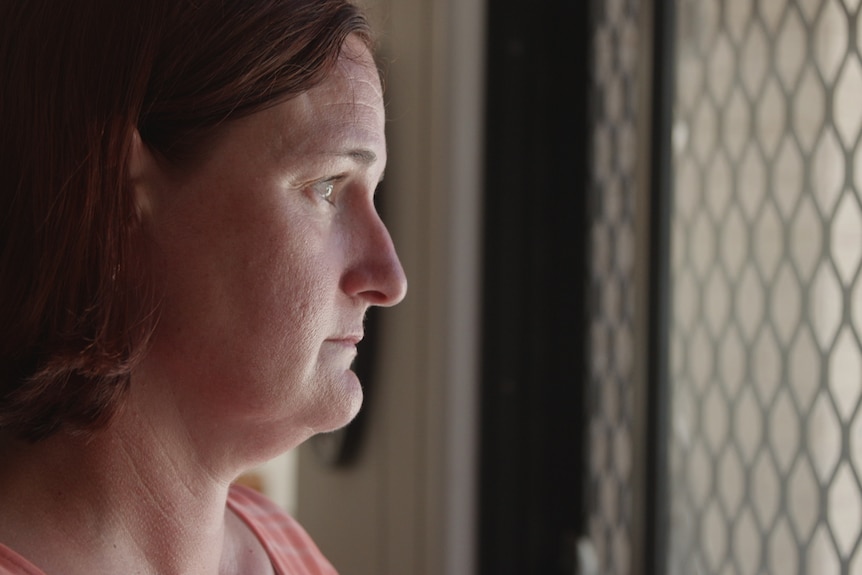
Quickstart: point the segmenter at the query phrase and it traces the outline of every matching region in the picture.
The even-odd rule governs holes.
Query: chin
[[[363,394],[362,387],[357,376],[350,370],[342,386],[334,396],[327,399],[325,405],[319,406],[322,417],[318,419],[318,424],[313,427],[316,432],[330,432],[342,428],[351,422],[358,414],[363,402]]]

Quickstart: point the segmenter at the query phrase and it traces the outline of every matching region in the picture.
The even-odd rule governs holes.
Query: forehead
[[[348,40],[334,68],[322,82],[304,93],[274,108],[271,122],[273,153],[279,156],[285,155],[326,153],[334,147],[349,149],[366,149],[379,156],[385,153],[385,115],[380,78],[377,68],[368,49],[357,40]]]

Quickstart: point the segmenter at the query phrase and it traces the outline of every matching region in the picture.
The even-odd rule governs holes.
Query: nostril
[[[341,288],[348,296],[361,298],[371,305],[387,307],[397,304],[406,296],[407,282],[403,268],[390,243],[388,249],[369,254],[347,269],[342,279]]]
[[[393,284],[392,294],[390,299],[393,300],[387,305],[395,305],[401,302],[406,297],[408,284],[405,272],[401,266],[400,261],[397,264],[397,269],[396,278]]]
[[[407,286],[406,278],[398,260],[393,263],[378,266],[374,268],[368,268],[364,271],[356,270],[351,274],[345,275],[345,291],[349,294],[365,299],[369,304],[386,307],[396,305],[405,297]]]

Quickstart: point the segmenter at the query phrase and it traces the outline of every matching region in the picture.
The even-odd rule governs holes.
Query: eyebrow
[[[368,149],[362,148],[356,148],[343,151],[336,154],[336,156],[348,158],[360,165],[367,167],[373,165],[378,159],[376,153]],[[384,180],[384,173],[381,172],[378,184]]]
[[[365,166],[369,166],[377,161],[377,156],[373,151],[366,149],[351,149],[337,154],[338,156],[350,158],[357,163]]]

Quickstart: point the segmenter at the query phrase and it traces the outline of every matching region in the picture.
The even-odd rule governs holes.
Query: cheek
[[[226,320],[233,324],[235,334],[255,344],[263,355],[301,365],[308,364],[309,354],[316,353],[324,339],[331,337],[337,328],[335,313],[338,297],[338,264],[321,232],[299,222],[292,226],[261,227],[270,231],[254,245],[265,246],[264,251],[242,250],[243,274],[232,274],[229,299],[236,305],[235,312]]]
[[[312,304],[300,292],[313,290],[319,279],[312,271],[314,254],[308,253],[308,246],[294,233],[299,226],[277,221],[270,213],[256,218],[253,214],[234,211],[233,218],[227,213],[216,219],[209,213],[191,214],[186,218],[157,231],[154,270],[163,293],[163,319],[184,330],[210,331],[212,336],[248,338],[286,314],[300,318],[308,313],[307,308]]]
[[[295,218],[290,220],[269,221],[263,220],[249,224],[249,228],[256,230],[244,239],[231,242],[232,261],[243,270],[242,275],[232,274],[238,291],[236,297],[241,299],[243,289],[247,293],[252,292],[269,303],[268,307],[278,310],[290,310],[290,314],[299,320],[314,316],[320,311],[321,301],[327,294],[328,275],[333,268],[327,262],[325,241],[318,230]]]
[[[258,341],[260,346],[276,357],[288,354],[300,354],[324,337],[328,322],[328,311],[331,307],[331,296],[326,287],[327,279],[322,271],[313,269],[311,261],[295,258],[273,258],[257,275],[260,280],[246,287],[245,295],[254,299],[245,306],[246,317],[236,317],[234,321],[244,323],[249,331],[248,336]]]
[[[174,345],[189,348],[196,342],[201,353],[211,357],[221,352],[241,362],[253,361],[262,370],[269,364],[289,362],[307,363],[310,352],[332,326],[330,321],[338,287],[338,242],[333,232],[332,223],[307,207],[303,197],[295,197],[263,185],[246,188],[225,185],[220,188],[202,186],[175,202],[152,235],[158,254],[153,268],[163,289],[162,324]]]
[[[322,343],[335,329],[333,280],[328,267],[320,262],[321,254],[302,242],[289,241],[288,237],[259,228],[255,241],[229,243],[219,247],[228,253],[210,262],[184,266],[180,257],[172,265],[178,273],[163,311],[163,320],[156,335],[161,359],[168,360],[164,366],[185,379],[197,381],[190,389],[202,384],[215,401],[223,400],[241,410],[240,405],[262,408],[269,402],[280,403],[316,376]],[[242,382],[242,398],[236,397],[236,382]],[[252,249],[267,244],[268,250]]]

